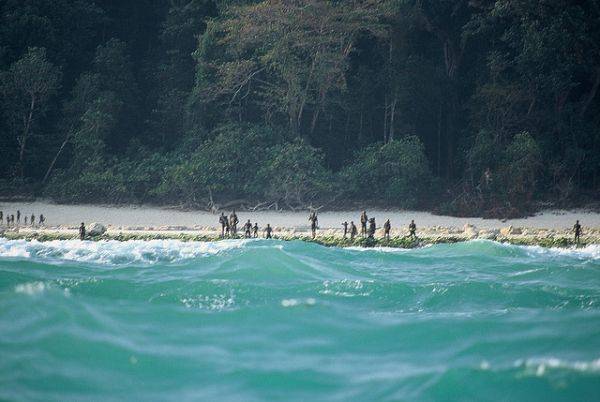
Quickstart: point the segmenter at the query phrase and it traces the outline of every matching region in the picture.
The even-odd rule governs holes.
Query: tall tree
[[[36,123],[44,114],[50,106],[50,100],[59,87],[61,76],[60,69],[47,60],[45,48],[29,48],[26,54],[11,65],[9,70],[2,75],[2,90],[5,107],[6,118],[10,123],[10,127],[18,145],[18,155],[17,176],[24,178],[28,141],[37,128]]]

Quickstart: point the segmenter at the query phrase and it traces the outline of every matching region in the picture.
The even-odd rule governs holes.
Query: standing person
[[[235,210],[233,210],[230,216],[229,221],[231,233],[233,236],[237,235],[237,225],[239,222],[239,220],[235,212]]]
[[[256,221],[253,227],[253,237],[256,238],[258,237],[258,232],[259,228],[257,223]]]
[[[39,224],[40,226],[44,225],[46,219],[43,214],[40,214],[39,220]]]
[[[79,228],[79,234],[80,240],[84,240],[86,235],[86,229],[84,223],[82,222]]]
[[[388,239],[389,241],[390,237],[391,224],[389,219],[388,218],[384,224],[384,238]]]
[[[311,228],[312,238],[314,239],[316,236],[316,231],[318,223],[318,218],[316,212],[312,212],[308,219],[311,223]]]
[[[30,223],[32,227],[35,225],[35,216],[32,212]]]
[[[15,218],[14,214],[11,214],[11,226],[15,226]]]
[[[246,238],[250,238],[251,236],[252,225],[250,220],[249,218],[244,226],[245,232],[245,236]]]
[[[219,222],[221,225],[222,230],[221,233],[221,237],[224,237],[225,235],[225,230],[228,225],[227,222],[227,218],[223,212],[222,212],[219,218]]]
[[[272,237],[271,232],[272,234],[272,229],[270,225],[271,224],[267,224],[266,228],[265,229],[266,235],[266,239],[271,239]]]
[[[24,225],[27,226],[28,224],[28,216],[25,216],[24,219]]]
[[[366,236],[367,232],[367,225],[368,219],[367,214],[365,210],[363,210],[360,217],[361,227],[361,234],[363,237]]]
[[[0,211],[0,223],[4,224],[3,223],[4,219],[3,218],[3,213],[4,212]]]
[[[342,224],[342,225],[344,229],[343,234],[343,235],[344,240],[347,236],[348,228],[348,222],[346,221],[345,220]]]
[[[351,240],[355,240],[354,239],[358,232],[357,228],[352,220],[350,223],[350,236]]]
[[[414,221],[415,220],[411,220],[411,222],[409,225],[409,237],[416,239],[417,238],[416,233],[416,225]]]
[[[579,220],[577,220],[573,228],[574,234],[574,240],[577,245],[579,245],[581,233],[582,228],[579,222]]]
[[[374,237],[376,229],[376,225],[375,218],[370,218],[369,221],[369,230],[368,237],[372,239]]]
[[[17,210],[17,225],[20,224],[20,219],[21,215],[20,210]]]

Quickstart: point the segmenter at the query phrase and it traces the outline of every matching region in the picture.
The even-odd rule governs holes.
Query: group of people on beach
[[[219,218],[219,222],[221,226],[221,237],[237,237],[239,220],[235,210],[228,216],[222,213]],[[374,239],[377,228],[375,217],[368,217],[367,212],[363,210],[360,216],[360,235],[364,238]],[[358,228],[353,221],[345,221],[341,223],[343,230],[343,238],[349,238],[353,241],[358,235]],[[252,224],[250,219],[243,225],[244,235],[245,238],[259,238],[259,227],[257,223]],[[318,216],[316,211],[312,211],[309,215],[308,220],[310,223],[311,235],[313,239],[316,238],[318,226]],[[408,238],[416,240],[418,235],[416,235],[417,227],[413,219],[408,226]],[[387,219],[383,226],[383,238],[390,240],[391,224],[390,219]],[[578,219],[573,228],[575,236],[575,241],[578,245],[582,232],[582,228]],[[273,230],[269,223],[264,230],[265,236],[268,239],[272,238]]]
[[[373,239],[377,230],[376,221],[374,217],[369,218],[365,210],[363,210],[360,216],[361,236]],[[357,227],[352,220],[349,225],[347,221],[346,221],[341,224],[344,230],[343,237],[346,239],[349,233],[351,239],[354,239],[358,233]],[[387,219],[382,227],[384,232],[383,237],[385,239],[390,239],[391,224],[390,219]],[[416,225],[413,219],[408,227],[409,231],[408,238],[417,239],[416,232]],[[313,230],[313,238],[316,236]]]
[[[33,227],[44,227],[46,220],[44,215],[40,214],[36,222],[36,218],[35,214],[27,215],[22,215],[19,209],[15,214],[4,214],[4,211],[0,211],[0,226],[13,227],[18,228],[21,224],[21,218],[23,217],[23,225]],[[239,219],[234,209],[229,216],[222,212],[219,218],[219,222],[221,226],[221,237],[238,237]],[[376,221],[374,217],[369,218],[365,210],[362,210],[360,217],[360,233],[363,238],[368,238],[373,239],[377,230]],[[259,227],[257,222],[252,224],[250,218],[242,227],[245,238],[259,238]],[[354,240],[358,233],[358,229],[353,220],[349,222],[345,221],[341,223],[343,230],[343,238],[349,238]],[[318,226],[318,216],[316,211],[312,211],[308,218],[310,225],[312,239],[316,238]],[[573,227],[575,243],[579,244],[582,233],[582,227],[578,219]],[[383,239],[390,239],[391,223],[388,218],[383,225]],[[409,233],[407,237],[413,239],[417,239],[416,232],[417,228],[413,219],[408,227]],[[272,238],[273,228],[268,223],[263,231],[267,239]],[[84,223],[81,223],[79,230],[79,238],[84,239],[86,235],[86,229]]]
[[[219,217],[219,223],[221,226],[221,237],[238,237],[238,229],[239,219],[234,209],[228,217],[223,211]],[[363,210],[360,217],[361,231],[361,236],[373,239],[377,230],[375,217],[368,218],[366,211]],[[253,225],[249,218],[242,228],[243,229],[245,238],[259,238],[259,227],[256,221]],[[358,235],[358,230],[353,220],[349,223],[346,221],[342,223],[343,231],[343,237],[353,239]],[[310,225],[312,239],[316,238],[318,226],[318,216],[316,211],[312,211],[308,218]],[[388,218],[383,227],[385,240],[390,238],[391,224]],[[416,239],[416,225],[413,219],[408,228],[410,238]],[[265,238],[271,239],[273,230],[270,224],[267,224],[264,230]]]
[[[22,215],[19,209],[18,211],[17,209],[16,214],[8,214],[4,215],[4,211],[0,211],[0,225],[8,227],[17,227],[21,226],[21,221]],[[30,216],[26,214],[23,217],[23,226],[27,226],[36,227],[36,217],[33,212]],[[38,218],[37,226],[44,226],[46,219],[44,215],[40,214]],[[6,222],[4,221],[6,217]]]
[[[236,237],[238,234],[238,229],[239,219],[234,209],[231,214],[228,216],[223,213],[222,212],[219,218],[219,222],[221,226],[221,237],[230,237],[228,236]],[[246,223],[242,227],[244,231],[244,238],[257,238],[259,229],[258,225],[255,221],[254,226],[251,222],[249,218]],[[266,238],[272,238],[272,229],[269,223],[264,231]]]

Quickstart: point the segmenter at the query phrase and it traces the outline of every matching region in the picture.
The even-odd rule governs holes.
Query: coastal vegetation
[[[261,209],[352,206],[362,204],[435,210],[443,213],[507,218],[527,214],[542,204],[569,207],[600,199],[600,1],[456,0],[187,0],[122,2],[109,0],[0,0],[0,194],[4,197],[47,197],[62,203],[148,203],[210,209],[235,208]]]

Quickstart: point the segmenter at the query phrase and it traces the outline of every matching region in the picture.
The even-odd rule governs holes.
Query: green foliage
[[[293,142],[275,146],[267,150],[265,158],[258,171],[255,187],[264,189],[261,192],[266,199],[279,202],[286,206],[301,207],[319,197],[323,200],[331,188],[331,176],[324,166],[324,157],[320,151],[304,143],[301,139]]]
[[[600,66],[600,8],[595,0],[573,2],[513,0],[489,2],[461,0],[343,1],[189,0],[121,2],[84,0],[0,0],[0,174],[10,194],[40,192],[67,201],[140,202],[218,206],[240,197],[250,202],[277,202],[286,208],[314,203],[366,201],[406,207],[427,207],[442,204],[444,212],[502,217],[521,215],[535,208],[538,200],[566,206],[597,200],[600,189]]]
[[[382,200],[396,206],[407,208],[421,207],[423,202],[428,200],[434,190],[434,182],[422,144],[417,136],[408,136],[383,145],[378,144],[367,147],[357,155],[355,162],[342,172],[342,176],[347,182],[350,196],[366,200]]]
[[[8,135],[15,139],[18,149],[17,174],[22,178],[24,177],[27,158],[28,146],[32,136],[41,134],[37,132],[39,128],[38,121],[50,108],[50,100],[56,93],[60,85],[61,75],[60,69],[50,62],[47,58],[45,48],[32,47],[22,57],[11,65],[9,69],[0,76],[0,92],[2,96],[3,114]]]
[[[45,195],[62,202],[136,203],[140,203],[152,201],[156,201],[156,194],[148,190],[159,187],[166,170],[173,164],[172,155],[150,154],[143,152],[143,158],[136,160],[125,159],[108,162],[95,158],[94,154],[87,154],[92,160],[83,160],[84,166],[76,172],[72,169],[58,172],[53,177],[46,189]]]
[[[502,162],[501,173],[507,198],[514,205],[530,205],[538,186],[539,173],[542,166],[542,159],[540,150],[535,140],[526,131],[515,135],[505,152]]]
[[[490,132],[487,130],[481,130],[475,137],[472,147],[468,150],[466,159],[467,167],[466,171],[471,185],[475,187],[480,187],[485,185],[485,172],[488,170],[494,169],[497,165],[499,153],[497,147],[498,146]]]
[[[267,148],[281,141],[281,135],[268,127],[259,127],[229,125],[218,128],[211,134],[212,138],[203,143],[185,159],[169,168],[162,183],[154,192],[161,197],[168,197],[178,196],[183,203],[196,206],[228,197],[236,198],[251,195],[260,194],[261,189],[254,186],[255,182],[256,172],[264,161]]]

